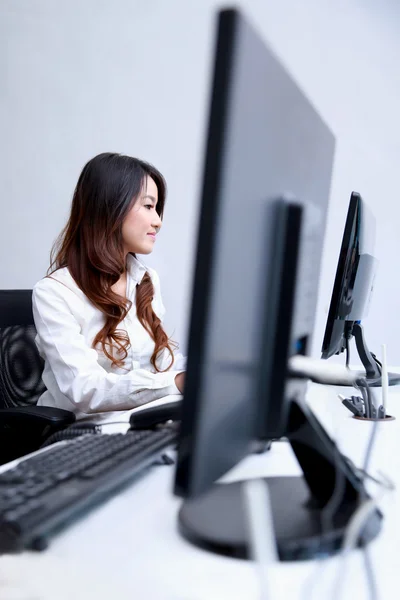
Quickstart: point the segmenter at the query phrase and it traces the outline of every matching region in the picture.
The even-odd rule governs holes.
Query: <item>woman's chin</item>
[[[149,248],[150,247],[143,247],[140,249],[135,250],[135,254],[146,255],[148,255],[152,253],[153,251],[153,247]]]

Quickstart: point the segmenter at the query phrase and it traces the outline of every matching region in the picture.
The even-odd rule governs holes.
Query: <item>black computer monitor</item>
[[[223,10],[219,15],[210,115],[209,119],[189,335],[188,361],[174,492],[186,499],[178,515],[181,534],[199,546],[235,556],[249,555],[239,486],[213,483],[252,450],[257,441],[287,434],[306,477],[302,478],[275,478],[270,487],[276,536],[281,559],[295,559],[338,548],[343,530],[338,527],[325,536],[321,533],[321,510],[333,493],[337,473],[342,473],[344,494],[339,503],[337,525],[343,526],[358,503],[363,487],[304,403],[305,381],[287,377],[287,358],[296,353],[307,354],[313,331],[321,255],[334,152],[334,136],[296,84],[252,27],[237,10]],[[306,502],[311,494],[314,509]]]
[[[350,349],[350,341],[354,335],[358,353],[364,367],[365,371],[360,373],[360,377],[366,377],[370,386],[381,386],[381,364],[374,354],[369,351],[364,336],[363,328],[361,321],[367,316],[372,294],[377,266],[377,260],[374,256],[375,234],[375,219],[360,195],[354,191],[351,196],[346,221],[336,273],[322,347],[322,358],[327,359],[346,350],[346,364],[349,365]],[[400,375],[389,373],[389,385],[395,385],[400,383]]]

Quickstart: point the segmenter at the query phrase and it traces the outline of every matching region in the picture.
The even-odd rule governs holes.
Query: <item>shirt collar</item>
[[[136,257],[129,253],[127,256],[127,269],[130,275],[137,285],[140,284],[146,272],[146,268]]]

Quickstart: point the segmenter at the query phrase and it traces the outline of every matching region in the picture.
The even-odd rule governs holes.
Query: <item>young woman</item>
[[[58,407],[73,411],[78,419],[109,420],[117,416],[111,413],[118,410],[117,419],[121,420],[121,411],[127,411],[147,402],[169,395],[183,393],[185,358],[174,352],[176,345],[168,339],[162,325],[165,309],[161,297],[159,277],[154,270],[146,267],[136,258],[136,254],[151,254],[161,226],[166,194],[166,186],[163,176],[152,166],[138,159],[113,153],[104,153],[95,157],[86,164],[80,176],[74,193],[70,216],[52,251],[50,267],[47,276],[36,284],[33,291],[33,311],[37,334],[36,343],[45,362],[43,377],[47,390],[39,400],[38,405]]]

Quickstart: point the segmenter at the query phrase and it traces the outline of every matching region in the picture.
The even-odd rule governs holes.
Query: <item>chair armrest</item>
[[[32,452],[40,448],[46,439],[53,433],[66,428],[75,421],[75,414],[65,410],[51,407],[39,406],[22,407],[6,408],[0,409],[0,464],[3,464]]]
[[[28,407],[17,407],[0,409],[0,426],[8,425],[13,426],[39,425],[48,426],[57,429],[66,427],[76,421],[75,414],[66,410],[57,408],[42,406],[30,406]]]

